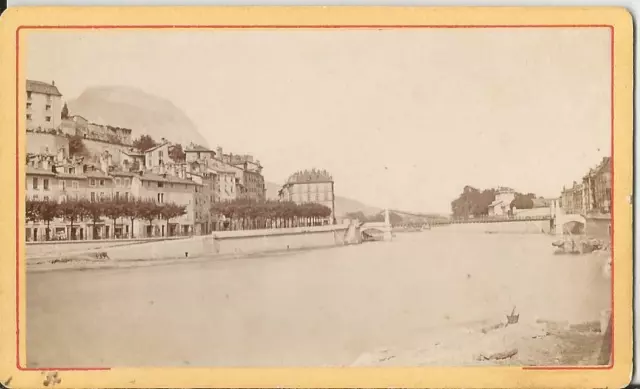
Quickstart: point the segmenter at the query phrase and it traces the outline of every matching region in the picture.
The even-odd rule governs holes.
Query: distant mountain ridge
[[[136,138],[143,134],[151,135],[156,141],[165,138],[170,141],[179,143],[185,146],[192,142],[209,148],[205,139],[198,131],[194,123],[176,106],[171,101],[136,88],[127,86],[98,86],[88,88],[77,98],[67,102],[70,115],[79,115],[94,123],[127,128],[132,129],[132,136]]]
[[[380,208],[370,206],[356,200],[336,195],[335,198],[335,211],[337,216],[343,216],[347,213],[356,212],[362,212],[366,215],[375,215],[383,210]],[[267,192],[266,197],[269,199],[278,199],[278,192],[282,186],[272,182],[265,182]]]

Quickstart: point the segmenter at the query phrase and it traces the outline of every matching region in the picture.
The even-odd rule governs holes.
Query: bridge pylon
[[[392,229],[390,221],[389,211],[388,207],[387,209],[385,209],[384,239],[386,241],[391,241],[392,239]]]

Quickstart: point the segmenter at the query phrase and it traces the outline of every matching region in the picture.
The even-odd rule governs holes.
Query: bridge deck
[[[461,224],[484,223],[493,223],[516,222],[537,221],[541,221],[550,220],[554,218],[550,215],[544,216],[517,217],[495,217],[479,218],[460,220],[440,221],[432,223],[435,225],[444,224]]]

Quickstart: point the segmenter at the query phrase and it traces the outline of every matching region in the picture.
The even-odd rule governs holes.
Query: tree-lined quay
[[[117,234],[116,225],[118,220],[128,219],[133,233],[133,225],[136,220],[143,220],[151,227],[156,220],[166,220],[166,237],[184,235],[170,228],[171,220],[186,215],[186,207],[173,203],[160,203],[152,200],[142,199],[123,200],[114,198],[102,201],[89,201],[85,199],[70,199],[59,202],[51,200],[38,200],[26,199],[26,223],[45,223],[45,240],[75,240],[84,238],[77,236],[75,226],[82,222],[88,222],[93,227],[93,237],[99,236],[98,225],[109,223],[113,224],[112,234],[103,238],[135,238],[134,234]],[[325,225],[330,223],[331,209],[323,205],[314,203],[298,204],[292,202],[272,201],[257,201],[246,199],[238,199],[212,204],[210,211],[212,216],[219,222],[215,224],[217,230],[236,230],[278,228]],[[57,220],[69,223],[69,232],[60,236],[51,234],[51,223]]]

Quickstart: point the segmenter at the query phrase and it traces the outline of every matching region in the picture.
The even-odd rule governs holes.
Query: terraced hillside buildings
[[[30,105],[32,120],[51,124],[46,127],[27,127],[27,154],[25,172],[25,196],[30,200],[59,202],[84,199],[91,202],[98,202],[110,199],[148,199],[160,204],[171,203],[185,207],[186,214],[166,221],[160,217],[153,221],[122,218],[115,220],[104,217],[96,223],[85,218],[74,222],[57,218],[51,222],[52,235],[60,234],[77,239],[101,239],[117,237],[155,237],[200,234],[207,234],[222,227],[221,217],[211,214],[212,204],[242,198],[264,199],[264,182],[261,165],[250,156],[242,156],[242,163],[235,157],[224,156],[201,146],[190,144],[184,149],[184,157],[176,159],[171,149],[178,146],[164,139],[159,145],[140,151],[132,147],[131,130],[105,125],[97,125],[80,116],[74,115],[63,118],[60,111],[49,122],[45,117],[58,103],[62,104],[62,95],[53,84],[29,82],[27,101],[43,100],[43,104]],[[27,240],[45,240],[44,222],[31,220],[25,226]],[[82,152],[73,151],[79,139],[84,146]],[[51,97],[53,107],[46,107],[47,96]]]

